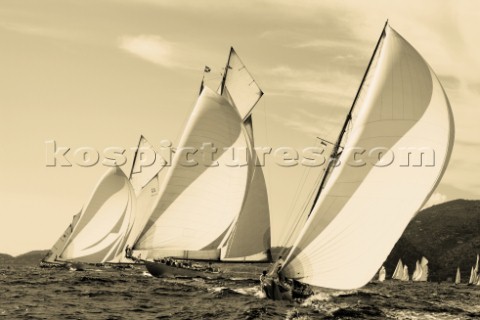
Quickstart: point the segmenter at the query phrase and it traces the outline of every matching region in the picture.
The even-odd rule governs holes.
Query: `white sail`
[[[419,261],[417,259],[416,264],[416,266],[414,271],[412,275],[412,281],[419,281],[419,280],[422,275],[422,269]]]
[[[378,277],[378,281],[382,282],[385,281],[386,277],[386,270],[384,266],[383,265],[379,271]]]
[[[128,233],[125,236],[125,247],[128,245],[131,249],[137,241],[149,218],[153,211],[158,200],[160,182],[163,176],[162,172],[154,176],[143,188],[137,195],[136,202],[136,209],[132,226]],[[129,257],[128,259],[122,251],[112,262],[118,262],[131,263],[132,261]],[[132,255],[138,258],[139,252],[133,252]]]
[[[152,144],[142,135],[139,141],[133,162],[132,169],[130,175],[130,181],[137,194],[141,191],[144,186],[148,183],[163,169],[166,162],[154,148]]]
[[[314,204],[317,189],[311,188],[312,184],[317,186],[328,162],[326,161],[318,167],[313,168],[305,167],[299,180],[300,181],[292,200],[291,204],[284,210],[277,210],[271,213],[271,236],[272,248],[271,250],[272,258],[276,260],[280,256],[286,257],[289,251],[297,239],[308,218]],[[322,154],[327,160],[332,151],[332,146],[321,141],[319,148],[324,151]]]
[[[59,260],[68,260],[95,263],[106,262],[114,259],[123,252],[125,244],[125,236],[131,229],[135,213],[135,196],[134,191],[130,184],[128,179],[120,168],[116,167],[111,169],[104,175],[95,189],[92,196],[82,213],[63,252],[59,255]]]
[[[177,149],[187,147],[200,149],[204,143],[212,143],[218,150],[216,159],[219,163],[218,167],[209,157],[202,159],[197,159],[200,164],[192,166],[182,164],[184,154],[180,151],[176,152],[161,189],[159,199],[142,234],[134,247],[135,250],[148,250],[150,258],[163,257],[162,250],[168,253],[172,250],[193,251],[217,249],[227,230],[240,211],[246,190],[248,174],[248,166],[242,166],[231,167],[225,164],[231,162],[231,153],[225,151],[224,148],[247,149],[248,140],[242,127],[242,120],[236,110],[226,99],[205,87],[201,93]]]
[[[248,118],[257,102],[262,97],[263,93],[233,48],[231,48],[229,57],[224,75],[223,85],[220,89],[220,94],[227,97],[237,109],[242,120],[246,120]]]
[[[269,202],[264,174],[255,150],[253,121],[251,111],[263,94],[259,87],[232,47],[231,49],[223,81],[223,85],[220,89],[221,94],[237,109],[243,120],[242,126],[246,133],[249,159],[248,164],[248,184],[241,210],[221,244],[221,253],[220,260],[225,261],[270,261],[270,250],[271,244],[270,233]]]
[[[474,267],[472,267],[471,270],[470,277],[468,283],[470,285],[474,284],[474,283],[476,279],[475,270],[474,272]]]
[[[461,282],[461,274],[460,269],[458,266],[457,269],[455,279],[455,284],[460,284]]]
[[[252,177],[247,187],[248,191],[241,211],[232,227],[227,240],[221,251],[221,261],[269,261],[270,238],[269,214],[268,200],[262,167],[256,165],[258,161],[249,164],[252,173]]]
[[[409,281],[410,279],[408,268],[408,266],[406,265],[404,265],[403,273],[403,277],[402,277],[401,281]]]
[[[419,276],[417,281],[421,281],[423,282],[428,280],[429,272],[428,264],[428,260],[424,257],[423,256],[420,263],[421,273]]]
[[[396,267],[394,272],[391,279],[400,280],[403,278],[403,271],[404,269],[403,264],[401,259],[399,259],[399,260]]]
[[[55,243],[50,250],[48,254],[42,261],[47,262],[52,262],[56,261],[57,257],[59,257],[63,251],[66,245],[70,239],[72,233],[79,219],[82,212],[81,210],[80,212],[73,216],[71,224],[68,226],[62,235]]]
[[[385,259],[411,219],[423,205],[441,179],[451,154],[453,139],[453,119],[448,100],[438,79],[425,61],[409,43],[390,27],[386,26],[369,80],[365,86],[363,103],[357,107],[358,114],[339,160],[341,164],[333,170],[307,222],[288,257],[283,271],[286,276],[312,285],[338,289],[349,289],[361,287],[368,282]],[[358,148],[366,149],[367,153],[381,146],[386,154],[396,154],[398,160],[388,165],[368,157],[365,166],[346,165],[356,159]],[[400,158],[408,150],[422,150],[423,147],[434,151],[434,165],[430,162],[420,165],[416,163],[408,165]]]

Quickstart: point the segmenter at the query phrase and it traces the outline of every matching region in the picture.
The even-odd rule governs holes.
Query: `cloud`
[[[177,61],[175,59],[176,44],[168,41],[157,35],[139,35],[137,36],[124,36],[119,39],[119,47],[124,50],[140,58],[158,65],[168,68],[180,67],[182,65]]]
[[[443,203],[444,202],[447,200],[447,196],[446,195],[439,192],[434,192],[426,203],[424,207],[425,208],[431,207],[431,206]]]

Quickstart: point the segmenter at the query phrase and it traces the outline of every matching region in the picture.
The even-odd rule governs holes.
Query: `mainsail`
[[[193,257],[196,251],[201,255],[197,258],[217,259],[219,255],[218,247],[227,230],[240,211],[247,185],[248,170],[246,166],[230,167],[226,165],[230,160],[227,148],[246,149],[248,141],[241,123],[242,119],[237,111],[227,100],[205,86],[199,97],[187,125],[161,189],[159,199],[151,216],[134,248],[136,250],[147,250],[149,258],[169,256],[186,257]],[[209,143],[218,150],[216,160],[212,157],[194,158],[198,163],[190,166],[185,160],[186,155],[181,148],[195,148],[201,151],[205,143]]]
[[[358,113],[341,154],[337,153],[341,165],[332,169],[330,177],[321,190],[312,212],[286,261],[283,271],[285,276],[313,285],[338,289],[349,289],[361,287],[368,282],[385,259],[411,219],[423,205],[441,179],[451,154],[453,143],[453,118],[448,100],[440,83],[433,71],[417,51],[387,24],[382,33],[364,84],[359,88],[361,105],[355,106]],[[371,152],[380,147],[383,155],[398,155],[391,164],[378,154],[366,159],[367,163],[362,166],[351,165],[358,155],[358,148]],[[430,161],[412,164],[411,154],[426,149],[434,153],[434,164]],[[351,111],[346,122],[351,120]],[[402,162],[402,155],[407,156]]]

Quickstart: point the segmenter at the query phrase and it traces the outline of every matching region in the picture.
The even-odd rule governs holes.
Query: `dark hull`
[[[197,270],[185,268],[169,266],[163,263],[160,263],[148,261],[144,261],[145,266],[150,274],[155,277],[191,277],[218,278],[218,275],[208,272]]]

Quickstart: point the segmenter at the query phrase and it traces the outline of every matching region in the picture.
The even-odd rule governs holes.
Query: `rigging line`
[[[301,210],[299,210],[302,214],[298,215],[294,222],[294,226],[293,226],[292,230],[297,230],[298,226],[303,219],[301,218],[305,216],[305,212],[307,211],[309,203],[310,203],[315,194],[315,189],[311,189],[308,193],[306,198],[302,205]],[[286,244],[292,239],[293,233],[294,232],[289,232],[291,233],[287,233],[286,241],[283,243]],[[313,185],[317,185],[320,181],[322,177],[322,174],[318,174],[316,178]],[[325,169],[321,170],[324,171]]]
[[[305,165],[302,171],[301,177],[298,184],[294,194],[294,198],[293,198],[289,209],[288,212],[293,212],[298,203],[301,193],[301,192],[305,186],[306,181],[312,168]],[[315,140],[315,147],[318,146],[318,142],[319,141]]]
[[[262,102],[264,106],[264,117],[265,137],[265,141],[267,144],[268,147],[270,145],[268,135],[268,131],[267,112],[267,108],[266,99],[265,96]],[[267,167],[267,182],[268,180],[270,184],[271,183],[270,179],[271,177],[270,166],[267,165],[267,159],[266,155],[262,153],[263,159],[263,166]],[[267,194],[268,196],[268,191]]]
[[[331,154],[330,160],[329,162],[322,180],[318,188],[317,194],[312,207],[312,211],[328,178],[330,173],[333,169],[337,162],[339,154],[339,148],[344,136],[347,127],[352,118],[353,110],[356,104],[361,92],[363,92],[362,88],[369,73],[373,61],[376,56],[382,40],[386,34],[386,28],[388,25],[388,20],[387,20],[381,33],[369,62],[366,70],[361,81],[359,88],[353,101],[342,128],[340,132],[339,136]],[[309,215],[311,215],[311,211]]]

